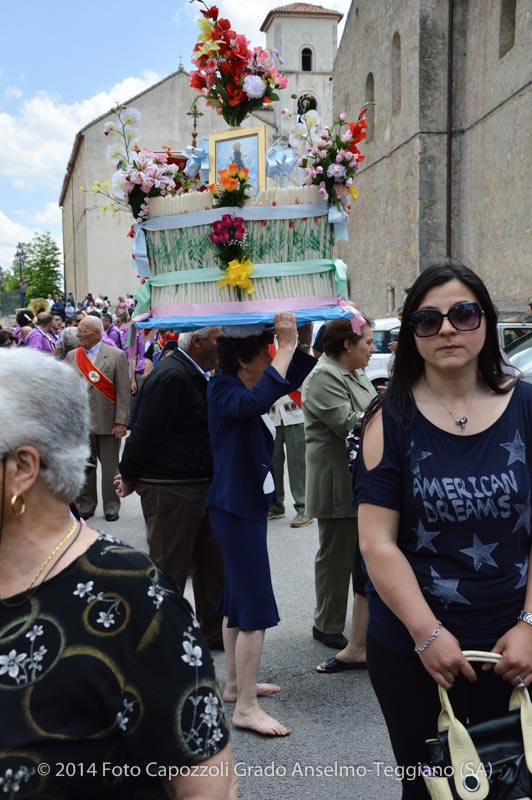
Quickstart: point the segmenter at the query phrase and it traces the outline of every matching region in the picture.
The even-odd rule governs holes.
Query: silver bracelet
[[[429,638],[426,640],[424,644],[415,647],[414,650],[415,654],[419,655],[427,649],[439,635],[441,630],[442,624],[440,620],[437,620],[438,625]]]
[[[298,340],[297,345],[300,348],[306,351],[309,351],[310,349],[310,345],[306,343],[304,343]]]
[[[532,626],[532,613],[522,610],[519,615],[518,617],[518,621],[523,621],[528,624]]]

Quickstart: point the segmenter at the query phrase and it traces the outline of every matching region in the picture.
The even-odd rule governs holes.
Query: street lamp
[[[14,260],[18,267],[19,273],[19,281],[22,282],[23,276],[22,270],[26,259],[26,256],[23,245],[19,241],[16,251],[15,255]]]
[[[17,246],[16,252],[14,258],[15,263],[18,267],[19,275],[20,297],[20,307],[24,307],[25,303],[26,291],[26,284],[23,280],[23,268],[26,258],[26,256],[23,245],[19,242]]]

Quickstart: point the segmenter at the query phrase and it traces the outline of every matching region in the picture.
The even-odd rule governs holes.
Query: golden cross
[[[196,105],[194,105],[192,110],[186,114],[193,117],[192,143],[192,147],[196,149],[197,143],[197,135],[198,137],[197,128],[197,121],[198,117],[204,116],[204,112],[199,112]]]

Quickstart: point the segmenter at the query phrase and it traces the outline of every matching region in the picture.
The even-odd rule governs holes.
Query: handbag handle
[[[441,707],[441,711],[438,720],[438,732],[448,732],[448,742],[456,792],[462,800],[483,800],[488,796],[490,788],[486,773],[467,728],[456,718],[446,689],[438,684],[438,690]],[[520,710],[521,725],[525,758],[528,770],[532,773],[532,704],[528,690],[514,689],[510,698],[509,711]],[[494,652],[467,650],[462,653],[469,662],[486,662],[497,663],[503,656]],[[467,774],[475,774],[478,780],[478,787],[473,790],[465,787],[460,779],[464,772],[464,765],[467,765]]]

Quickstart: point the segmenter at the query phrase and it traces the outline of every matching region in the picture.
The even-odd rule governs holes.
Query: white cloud
[[[0,265],[10,267],[18,241],[30,241],[36,232],[44,233],[48,231],[62,249],[61,213],[56,200],[51,200],[42,208],[36,211],[33,207],[38,200],[31,197],[37,195],[58,198],[76,133],[94,119],[110,110],[118,102],[124,102],[159,80],[161,76],[153,72],[144,72],[141,77],[129,77],[117,83],[108,90],[85,100],[71,104],[64,103],[59,96],[42,91],[21,104],[16,113],[0,112],[0,140],[3,144],[0,153],[0,179],[27,193],[27,209],[14,209],[9,207],[9,191],[4,189],[3,204],[4,211],[0,213]]]
[[[0,265],[5,269],[10,269],[13,263],[17,243],[30,241],[35,232],[32,228],[23,223],[14,221],[0,210]]]
[[[3,144],[0,154],[0,177],[5,178],[15,186],[29,192],[45,187],[57,193],[62,182],[76,133],[93,119],[108,111],[117,102],[122,102],[137,94],[161,78],[157,74],[150,72],[136,78],[130,77],[116,84],[108,90],[90,98],[70,105],[62,102],[60,97],[43,91],[21,104],[16,115],[0,111],[0,140]]]
[[[23,92],[17,85],[9,86],[5,92],[5,98],[9,100],[12,99],[19,99],[23,96]]]

